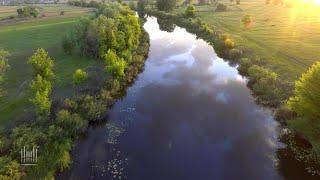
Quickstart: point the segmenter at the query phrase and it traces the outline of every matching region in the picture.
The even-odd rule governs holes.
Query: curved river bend
[[[276,151],[281,145],[278,141],[277,124],[273,119],[270,112],[255,104],[254,99],[246,85],[246,79],[240,75],[236,69],[216,55],[213,48],[202,40],[178,27],[171,33],[160,30],[156,18],[148,18],[144,26],[150,37],[151,46],[145,69],[138,77],[133,86],[128,89],[125,97],[117,101],[110,111],[110,121],[103,127],[90,128],[88,137],[77,146],[75,154],[76,155],[73,168],[61,177],[68,177],[72,179],[121,179],[146,180],[177,180],[236,179],[284,179],[276,166],[279,164]]]

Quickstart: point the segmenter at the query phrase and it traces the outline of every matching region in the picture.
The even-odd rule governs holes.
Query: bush
[[[130,1],[129,4],[130,9],[132,10],[136,10],[137,8],[134,2],[132,1]]]
[[[82,69],[78,69],[74,72],[73,77],[73,84],[78,85],[79,85],[83,83],[87,80],[88,76],[88,74],[84,71]]]
[[[223,4],[224,3],[219,3],[217,6],[215,11],[220,12],[226,11],[227,9],[227,5]]]
[[[8,59],[7,59],[9,55],[9,53],[8,52],[0,49],[0,99],[5,95],[5,91],[2,87],[3,84],[5,80],[5,75],[9,67],[8,63]]]
[[[124,71],[126,67],[126,62],[121,58],[119,58],[115,52],[111,50],[109,50],[105,57],[106,66],[106,70],[116,78],[122,78],[124,75]]]
[[[85,117],[90,121],[97,121],[101,120],[104,116],[106,112],[107,108],[105,103],[102,101],[92,96],[87,95],[80,101],[81,107],[80,106],[82,115],[83,113],[83,117]]]
[[[248,69],[249,81],[250,79],[249,84],[251,84],[252,89],[255,95],[257,95],[257,99],[259,103],[270,106],[274,107],[279,106],[282,102],[281,93],[279,88],[278,87],[279,82],[278,77],[276,73],[264,68],[257,65],[253,65]]]
[[[60,11],[60,15],[62,16],[65,15],[65,11]]]
[[[54,65],[53,60],[48,56],[48,52],[41,48],[40,48],[29,58],[28,63],[32,65],[35,72],[35,74],[39,74],[40,75],[44,78],[46,79],[50,79],[54,77],[54,73],[53,73],[52,69]]]
[[[18,162],[10,160],[12,159],[10,158],[5,156],[1,156],[0,159],[0,179],[3,180],[17,180],[21,179],[22,175],[20,172],[20,164]]]
[[[224,42],[225,46],[229,49],[231,49],[235,47],[235,45],[234,41],[229,38],[225,39]]]
[[[189,5],[186,9],[185,12],[185,16],[188,17],[195,17],[195,7],[193,5]]]
[[[240,73],[245,74],[247,74],[249,68],[252,64],[251,60],[248,58],[241,58],[240,60],[238,69]]]
[[[34,17],[34,18],[38,17],[39,13],[39,12],[38,8],[34,7],[26,6],[28,7],[25,7],[17,9],[18,17]]]
[[[87,121],[83,120],[78,114],[72,114],[66,110],[62,110],[58,112],[56,120],[56,124],[64,131],[62,131],[63,135],[60,136],[72,137],[75,137],[86,130],[87,126]]]
[[[252,18],[251,15],[246,14],[246,16],[245,14],[242,18],[242,20],[241,20],[245,27],[249,27],[250,26],[252,22]]]
[[[279,107],[276,112],[275,115],[275,119],[281,123],[284,124],[289,120],[293,119],[295,116],[294,112],[293,112],[288,106],[284,105],[280,107]]]
[[[176,0],[158,0],[156,1],[156,5],[158,9],[158,10],[163,11],[169,12],[173,10],[176,6]]]
[[[63,37],[62,40],[62,47],[64,52],[68,54],[71,54],[74,48],[75,44],[73,41],[73,40],[69,35],[68,37],[67,35]]]
[[[240,5],[240,0],[236,0],[236,4],[239,5]]]
[[[229,53],[229,58],[233,60],[238,60],[242,55],[242,51],[238,49],[234,48],[230,50]]]

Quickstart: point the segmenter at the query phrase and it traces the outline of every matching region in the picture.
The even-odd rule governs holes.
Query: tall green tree
[[[291,109],[295,112],[296,112],[298,116],[303,117],[305,121],[307,121],[311,124],[312,124],[316,125],[313,127],[318,128],[318,133],[320,133],[320,62],[316,62],[306,73],[305,72],[297,82],[296,80],[295,87],[294,96],[289,99],[288,104]]]
[[[44,49],[40,48],[29,58],[29,62],[32,66],[36,74],[36,78],[32,81],[30,85],[32,90],[34,94],[34,97],[29,100],[34,104],[38,118],[46,118],[49,116],[52,103],[50,99],[52,88],[51,82],[53,77],[54,77],[53,69],[52,69],[54,65],[53,60],[49,57],[47,52]]]
[[[2,87],[3,84],[5,80],[5,74],[7,71],[9,67],[7,56],[8,58],[9,54],[7,51],[1,50],[0,51],[0,99],[4,96],[5,92],[5,91]]]
[[[288,104],[289,108],[296,113],[297,117],[290,121],[289,120],[289,125],[296,131],[302,134],[311,142],[312,146],[312,150],[314,157],[320,159],[320,143],[319,139],[320,133],[320,85],[320,62],[316,62],[306,73],[305,72],[297,82],[296,80],[295,87],[294,96],[289,99]]]

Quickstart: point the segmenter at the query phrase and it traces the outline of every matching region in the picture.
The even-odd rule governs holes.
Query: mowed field
[[[269,66],[280,75],[289,80],[295,80],[315,62],[320,60],[320,6],[311,8],[309,7],[289,8],[283,5],[274,5],[272,4],[266,5],[264,0],[241,0],[241,5],[236,5],[234,1],[232,4],[229,0],[218,1],[228,5],[227,12],[214,12],[215,7],[211,5],[203,6],[196,6],[197,11],[196,15],[210,25],[215,27],[215,29],[228,34],[234,39],[236,43],[251,48],[259,56],[267,60]],[[253,21],[250,28],[244,28],[241,19],[246,14],[252,15]],[[185,9],[181,7],[178,11],[182,12]]]
[[[55,6],[47,6],[42,13],[51,14],[41,18],[33,19],[20,22],[4,24],[0,24],[0,49],[4,49],[10,52],[11,56],[9,58],[10,69],[7,74],[7,81],[5,85],[7,95],[4,99],[0,101],[0,130],[9,122],[13,122],[19,118],[28,116],[32,110],[32,106],[29,100],[30,98],[29,84],[33,77],[31,66],[27,63],[28,57],[30,57],[37,48],[44,48],[48,51],[50,56],[54,59],[55,63],[54,69],[56,74],[56,78],[54,86],[54,91],[57,96],[69,96],[72,92],[72,73],[78,68],[84,68],[98,64],[95,60],[88,59],[77,55],[68,55],[63,52],[61,46],[61,42],[63,35],[67,33],[79,19],[82,16],[88,16],[93,9],[76,8],[76,7],[53,5]],[[60,13],[61,9],[65,9],[65,15],[61,16]],[[0,7],[0,13],[5,7]]]

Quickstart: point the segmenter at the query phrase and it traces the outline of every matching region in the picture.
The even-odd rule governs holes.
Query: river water
[[[246,85],[246,79],[238,73],[235,67],[230,66],[227,62],[217,56],[213,48],[204,41],[189,33],[183,28],[175,27],[173,32],[160,31],[156,18],[149,17],[144,27],[150,36],[150,48],[149,57],[146,61],[144,71],[140,74],[135,82],[128,90],[124,98],[117,101],[110,111],[109,121],[106,125],[90,128],[87,138],[79,143],[76,148],[74,165],[70,171],[59,178],[67,177],[71,179],[121,179],[144,180],[174,180],[241,179],[283,179],[283,174],[279,170],[279,158],[276,151],[283,146],[278,140],[278,125],[271,116],[271,112],[255,104],[254,99]]]

